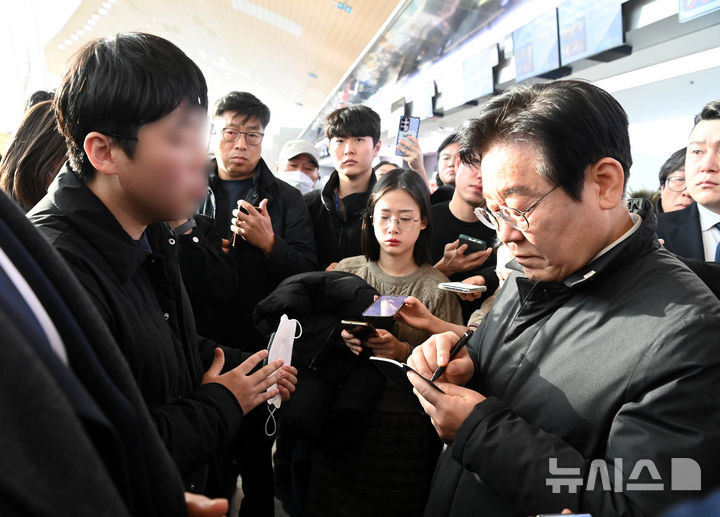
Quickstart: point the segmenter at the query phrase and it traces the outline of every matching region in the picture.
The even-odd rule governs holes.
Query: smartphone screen
[[[413,117],[401,116],[400,118],[399,129],[396,144],[396,149],[395,154],[398,156],[407,156],[397,148],[401,140],[405,139],[406,141],[408,136],[418,137],[419,132],[420,118],[418,117]]]
[[[370,358],[382,373],[399,388],[406,390],[410,395],[415,396],[412,394],[413,386],[407,376],[407,371],[412,371],[425,382],[440,393],[445,393],[442,389],[437,386],[434,382],[419,373],[411,367],[404,363],[399,362],[392,359],[383,358],[372,356]]]
[[[461,234],[459,237],[459,245],[467,244],[467,248],[463,254],[467,255],[475,252],[487,250],[487,243],[483,240],[468,236],[468,235]]]
[[[380,296],[362,315],[366,317],[393,317],[400,309],[403,305],[407,297],[408,296]]]
[[[377,332],[374,326],[367,322],[363,322],[348,320],[342,320],[341,322],[342,328],[353,334],[354,337],[363,341],[367,340],[368,338],[377,336]]]

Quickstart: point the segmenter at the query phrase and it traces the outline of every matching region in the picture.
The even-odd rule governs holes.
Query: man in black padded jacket
[[[128,33],[89,42],[73,57],[54,99],[60,129],[68,142],[70,163],[59,173],[45,198],[27,215],[65,259],[90,296],[126,358],[163,441],[181,473],[189,491],[202,492],[206,480],[207,465],[215,451],[238,433],[244,414],[274,395],[264,391],[276,381],[267,377],[281,365],[277,361],[251,374],[267,353],[263,351],[242,362],[243,357],[238,350],[224,350],[196,334],[192,310],[178,270],[176,236],[163,221],[176,220],[193,210],[205,192],[207,89],[199,68],[170,42],[148,34]],[[278,372],[285,397],[293,387],[294,369],[288,365]],[[143,86],[164,93],[150,98],[137,90]]]
[[[512,272],[467,347],[449,364],[436,393],[412,374],[421,402],[448,447],[440,458],[425,513],[429,516],[523,516],[559,512],[564,508],[598,517],[655,516],[677,501],[711,491],[720,484],[720,340],[720,302],[694,273],[660,245],[655,234],[656,220],[650,201],[634,199],[629,210],[622,198],[632,162],[625,111],[607,92],[582,81],[559,81],[511,90],[489,102],[460,136],[462,158],[480,164],[487,210],[483,213],[515,258]],[[446,365],[449,346],[458,339],[442,333],[416,349],[408,363],[429,376],[437,364]]]

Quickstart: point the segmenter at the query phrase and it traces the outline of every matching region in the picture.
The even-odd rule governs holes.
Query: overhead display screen
[[[584,58],[595,55],[624,44],[624,37],[622,19],[622,6],[620,0],[569,0],[558,6],[558,16],[561,56],[561,62],[563,66]]]
[[[513,32],[513,43],[516,73],[516,81],[540,75],[560,67],[559,46],[557,11],[554,9],[537,18],[530,23]]]

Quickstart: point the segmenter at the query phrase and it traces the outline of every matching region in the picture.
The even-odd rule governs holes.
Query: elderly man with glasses
[[[656,515],[675,501],[709,491],[720,483],[720,467],[716,459],[720,451],[720,357],[716,350],[720,328],[720,303],[700,280],[657,241],[655,215],[649,200],[623,201],[631,161],[627,117],[621,106],[607,92],[582,81],[560,81],[512,89],[487,103],[459,136],[462,161],[480,166],[487,205],[475,211],[481,221],[493,228],[515,258],[509,265],[514,271],[497,296],[492,309],[467,344],[448,364],[451,349],[459,338],[454,333],[438,334],[415,350],[407,363],[429,378],[438,366],[448,366],[437,382],[444,394],[410,372],[417,396],[447,446],[438,463],[425,516],[521,516],[558,512],[564,508],[598,517]]]

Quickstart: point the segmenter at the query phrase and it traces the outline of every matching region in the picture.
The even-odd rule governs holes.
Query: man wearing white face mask
[[[276,168],[276,176],[286,182],[298,189],[303,195],[319,187],[318,181],[319,177],[319,156],[317,150],[311,143],[304,140],[291,140],[286,143],[281,150]]]

